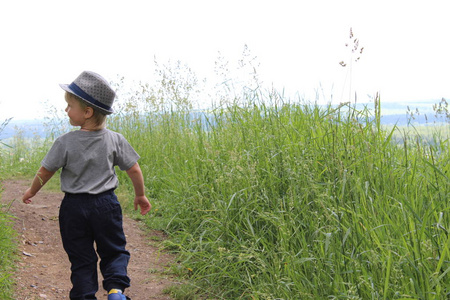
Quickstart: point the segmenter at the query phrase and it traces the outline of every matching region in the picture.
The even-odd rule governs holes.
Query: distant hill
[[[427,101],[411,102],[407,103],[403,102],[393,103],[381,103],[381,122],[385,125],[394,125],[396,124],[401,126],[411,124],[428,124],[441,123],[447,121],[441,116],[436,116],[432,106],[436,104],[441,100],[429,100]],[[374,103],[363,103],[356,106],[361,108],[366,106],[370,109],[374,108]]]
[[[439,102],[439,100],[430,101],[415,102],[409,103],[381,103],[381,110],[382,116],[381,121],[383,125],[392,125],[396,124],[401,126],[406,125],[410,122],[414,124],[433,124],[447,121],[442,118],[437,118],[434,113],[433,109],[433,105]],[[30,138],[36,136],[45,137],[47,134],[47,130],[44,124],[45,120],[14,120],[13,118],[0,134],[0,140],[5,140],[14,136],[20,131],[24,137]],[[375,109],[373,103],[359,103],[355,105],[358,110],[366,107],[371,110]],[[411,111],[415,117],[411,119]]]
[[[381,119],[381,123],[384,125],[397,125],[401,126],[411,124],[417,124],[421,125],[428,124],[445,123],[445,119],[441,117],[439,118],[433,115],[427,116],[429,115],[415,115],[414,118],[410,118],[412,117],[405,115],[407,114],[394,114],[392,115],[382,115]]]
[[[7,125],[0,133],[0,140],[5,140],[12,137],[20,132],[24,137],[30,138],[35,136],[46,137],[46,129],[44,125],[44,120],[16,120],[12,119]]]

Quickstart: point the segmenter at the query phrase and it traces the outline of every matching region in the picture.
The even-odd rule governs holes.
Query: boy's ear
[[[88,106],[88,107],[85,108],[85,116],[87,119],[92,117],[94,115],[94,111],[93,108]]]

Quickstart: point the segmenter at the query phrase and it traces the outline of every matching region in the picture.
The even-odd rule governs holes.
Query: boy
[[[130,254],[125,248],[126,242],[122,224],[122,211],[114,191],[118,184],[118,180],[114,170],[114,165],[126,171],[133,184],[135,195],[134,206],[136,210],[139,205],[142,216],[150,211],[151,205],[145,195],[143,176],[138,163],[139,156],[122,135],[105,128],[106,115],[113,113],[112,106],[115,97],[115,93],[104,78],[94,72],[84,71],[70,84],[61,84],[62,89],[66,90],[65,97],[67,104],[66,112],[72,126],[80,126],[79,130],[69,132],[57,138],[42,162],[41,166],[30,187],[23,195],[23,202],[27,204],[31,203],[31,199],[61,167],[61,189],[65,194],[61,204],[59,216],[60,228],[63,245],[71,263],[71,279],[73,286],[70,292],[70,299],[96,299],[95,295],[98,289],[97,268],[97,252],[100,259],[100,269],[103,276],[103,287],[108,293],[108,300],[121,300],[130,299],[122,293],[131,284],[126,272]],[[98,249],[94,250],[94,241]]]

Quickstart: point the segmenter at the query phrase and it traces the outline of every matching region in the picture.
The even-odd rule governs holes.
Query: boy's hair
[[[107,116],[98,110],[93,107],[89,105],[79,97],[71,93],[67,92],[65,94],[65,98],[68,99],[69,97],[79,102],[81,106],[81,108],[91,107],[93,110],[93,117],[94,123],[97,128],[103,128],[105,125]]]

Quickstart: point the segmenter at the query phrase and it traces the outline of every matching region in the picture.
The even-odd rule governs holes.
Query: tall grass
[[[12,228],[12,220],[11,216],[7,213],[7,206],[0,205],[0,273],[0,298],[6,300],[13,299],[13,294],[12,285],[14,281],[12,275],[14,268],[14,264],[16,260],[15,253],[16,244],[15,243],[15,234]],[[1,195],[1,189],[0,191],[0,197]]]
[[[448,200],[450,195],[449,169],[450,149],[449,136],[433,133],[433,142],[396,127],[386,130],[380,124],[381,109],[378,97],[373,108],[358,109],[348,102],[337,107],[287,101],[275,92],[263,92],[258,88],[245,90],[229,98],[210,110],[195,111],[189,103],[189,93],[178,93],[176,80],[162,72],[161,86],[151,90],[145,85],[117,115],[108,120],[108,127],[123,134],[141,155],[140,164],[144,172],[148,195],[154,206],[149,218],[143,218],[149,227],[166,231],[171,236],[165,246],[179,254],[181,263],[195,290],[204,298],[225,299],[443,299],[450,297],[449,218]],[[118,172],[123,187],[132,189],[124,172]],[[165,106],[163,97],[176,99],[177,109],[173,109],[174,101]],[[393,136],[402,135],[401,143],[394,141]],[[29,161],[37,162],[43,157],[32,156]],[[194,86],[186,83],[187,90],[192,91]]]
[[[0,201],[0,298],[6,300],[13,299],[13,295],[12,286],[13,282],[12,273],[14,268],[15,256],[15,234],[12,228],[12,219],[9,213],[9,204],[2,204]],[[3,191],[2,181],[4,177],[3,168],[0,168],[0,199]],[[2,152],[3,147],[10,147],[0,140],[0,161],[3,167]],[[0,134],[8,123],[10,119],[3,122],[0,126]]]
[[[196,281],[200,290],[214,298],[230,299],[443,299],[449,296],[449,210],[449,139],[440,137],[434,144],[425,144],[417,137],[405,136],[401,145],[391,141],[395,128],[387,132],[381,128],[379,102],[374,111],[367,108],[359,110],[347,103],[337,108],[307,104],[284,103],[273,93],[266,95],[257,92],[246,94],[248,105],[220,107],[204,113],[166,111],[137,118],[121,116],[111,124],[124,133],[140,154],[149,193],[154,205],[152,216],[146,220],[149,226],[166,230],[172,237],[171,248],[179,252],[183,264]]]

